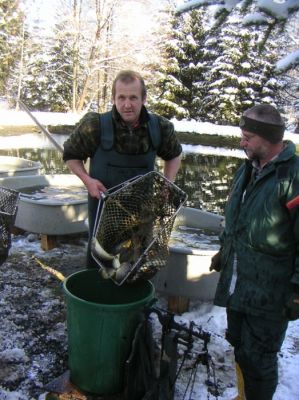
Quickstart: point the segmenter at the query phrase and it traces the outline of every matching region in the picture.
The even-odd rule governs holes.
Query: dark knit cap
[[[241,118],[239,123],[240,128],[249,132],[254,133],[262,137],[271,143],[275,144],[280,142],[283,138],[285,127],[284,123],[279,113],[273,106],[264,104],[266,105],[258,105],[251,108],[244,113]]]

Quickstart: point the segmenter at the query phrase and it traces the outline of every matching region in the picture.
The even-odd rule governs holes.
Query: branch
[[[178,15],[200,7],[205,6],[220,4],[223,5],[225,1],[221,0],[192,0],[182,5],[177,7],[176,12]]]

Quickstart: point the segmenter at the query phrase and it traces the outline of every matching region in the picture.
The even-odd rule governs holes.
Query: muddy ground
[[[58,241],[58,247],[46,252],[41,249],[40,238],[34,234],[13,235],[12,245],[9,256],[0,268],[0,322],[0,400],[44,400],[48,389],[48,385],[68,371],[66,312],[62,282],[64,278],[77,271],[85,268],[86,237],[69,237]],[[219,388],[222,392],[227,386],[226,381],[232,382],[230,375],[234,372],[231,363],[232,352],[226,343],[223,347],[221,336],[217,334],[214,339],[220,341],[217,345],[221,351],[217,356],[219,362],[218,377]],[[190,365],[184,369],[181,383],[177,384],[175,399],[182,399],[190,374]],[[207,388],[205,382],[207,375],[204,365],[197,383],[200,387],[200,392],[206,393]],[[157,294],[158,306],[167,309],[166,299]],[[103,397],[90,396],[81,399],[94,400],[103,399]],[[216,398],[211,395],[203,395],[202,399]],[[70,399],[81,400],[80,396],[75,396]],[[207,318],[213,323],[213,319],[207,314]],[[228,355],[227,359],[223,358],[224,352]],[[200,313],[205,314],[205,309]]]
[[[0,282],[1,299],[0,304],[1,335],[0,344],[0,385],[10,392],[27,393],[23,399],[37,399],[39,395],[45,391],[43,386],[67,370],[66,313],[62,287],[62,278],[84,268],[85,252],[85,244],[83,239],[61,242],[59,247],[48,252],[41,251],[39,238],[32,234],[28,236],[18,236],[13,239],[13,244],[8,259],[1,265]],[[0,398],[4,399],[3,395],[0,390]]]

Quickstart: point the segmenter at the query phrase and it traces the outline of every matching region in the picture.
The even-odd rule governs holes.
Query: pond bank
[[[239,143],[240,131],[239,127],[218,125],[206,122],[184,120],[180,121],[173,119],[174,126],[182,143],[197,144],[222,147],[239,148]],[[0,136],[6,136],[16,134],[38,132],[39,128],[35,124],[28,114],[23,111],[5,110],[0,110]],[[39,123],[45,126],[51,133],[60,134],[70,134],[76,124],[84,114],[66,113],[36,112],[31,112]],[[288,131],[285,134],[285,139],[292,140],[297,146],[297,153],[299,150],[299,135]]]

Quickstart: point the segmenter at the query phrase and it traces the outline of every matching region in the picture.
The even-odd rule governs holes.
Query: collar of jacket
[[[282,161],[286,161],[288,160],[296,154],[296,146],[292,141],[286,140],[282,143],[284,143],[284,147],[280,154],[278,156],[273,162],[276,163],[278,163]]]
[[[286,161],[293,157],[296,153],[296,148],[295,144],[291,141],[284,141],[284,147],[282,151],[274,158],[265,165],[259,173],[259,176],[263,176],[274,169],[281,163]],[[245,161],[246,169],[252,170],[254,168],[253,163],[254,161],[247,159]]]
[[[264,165],[262,169],[266,169],[268,165],[274,165],[284,161],[286,161],[292,157],[296,154],[296,148],[295,144],[291,141],[287,140],[283,142],[284,146],[281,152],[274,157],[268,163]],[[252,165],[253,168],[257,168],[258,169],[256,165],[255,164],[256,160],[252,160],[246,159],[246,163]]]
[[[144,125],[147,121],[148,123],[149,117],[148,112],[145,106],[142,106],[140,115],[139,120],[139,126]],[[113,105],[112,109],[112,113],[113,119],[114,119],[119,123],[123,123],[122,119],[118,111],[117,110],[115,105]]]

